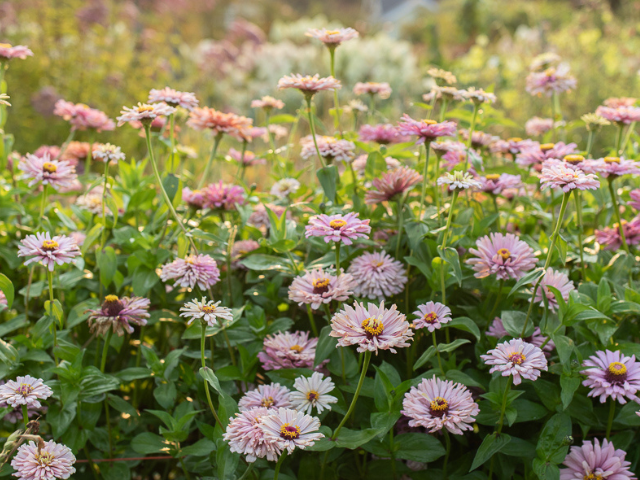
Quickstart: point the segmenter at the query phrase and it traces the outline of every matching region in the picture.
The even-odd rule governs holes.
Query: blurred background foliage
[[[340,95],[344,103],[353,97],[350,90],[356,81],[389,81],[395,93],[381,106],[383,113],[393,121],[430,89],[425,70],[435,64],[456,73],[460,86],[493,87],[499,99],[499,106],[513,123],[496,127],[496,134],[524,136],[523,123],[533,115],[550,117],[552,101],[529,96],[523,91],[528,67],[533,56],[551,50],[569,63],[579,83],[576,91],[561,97],[564,116],[572,120],[594,109],[608,96],[639,96],[640,44],[640,1],[606,0],[543,1],[533,0],[432,0],[390,22],[369,13],[370,1],[306,0],[294,1],[250,0],[5,0],[0,6],[0,42],[28,45],[36,55],[24,61],[13,61],[7,77],[12,104],[7,130],[16,136],[15,149],[24,154],[43,144],[60,144],[69,131],[66,122],[52,116],[53,105],[59,97],[93,106],[116,118],[122,106],[146,100],[149,89],[167,86],[196,93],[202,104],[251,116],[250,101],[260,95],[274,94],[278,78],[291,72],[328,75],[327,50],[303,35],[309,27],[352,26],[361,32],[361,38],[341,46],[337,56],[337,76],[346,84]],[[120,144],[130,155],[144,151],[143,139],[133,134],[127,126],[101,135],[100,140]],[[286,101],[290,113],[300,105],[299,93],[290,91],[277,94]],[[584,142],[584,128],[571,129],[568,140]],[[321,112],[329,108],[330,97],[317,96]]]

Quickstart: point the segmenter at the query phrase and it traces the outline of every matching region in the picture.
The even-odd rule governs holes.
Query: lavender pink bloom
[[[640,174],[640,163],[620,157],[605,157],[594,161],[590,165],[592,171],[601,175],[605,178],[612,176],[613,178],[624,175],[636,175]]]
[[[51,237],[49,232],[39,232],[34,235],[30,235],[21,241],[21,245],[18,252],[18,257],[32,257],[23,264],[28,265],[34,262],[39,262],[52,272],[56,264],[61,265],[72,262],[74,258],[80,255],[80,250],[75,242],[69,237],[62,235]]]
[[[269,461],[275,461],[279,458],[281,451],[276,440],[272,437],[266,438],[261,427],[262,420],[271,413],[267,408],[261,407],[256,407],[235,414],[235,418],[231,417],[223,438],[228,443],[230,451],[236,453],[244,455],[247,462],[251,463],[255,462],[258,458],[265,458]]]
[[[19,447],[15,456],[11,461],[11,465],[16,471],[13,475],[18,478],[24,480],[40,480],[69,479],[76,471],[74,465],[76,458],[68,447],[50,440],[39,445],[32,441],[23,444]]]
[[[182,193],[182,200],[190,207],[194,208],[198,210],[203,208],[206,201],[205,195],[202,190],[192,190],[188,187],[184,187]]]
[[[481,185],[477,190],[496,195],[500,195],[504,190],[511,189],[517,189],[522,186],[521,175],[513,175],[504,173],[502,174],[488,174],[483,177],[479,177],[479,181]]]
[[[55,160],[51,159],[48,153],[44,153],[41,158],[35,155],[28,154],[19,161],[18,169],[25,173],[22,178],[29,180],[29,186],[33,186],[39,183],[43,185],[49,185],[56,190],[72,186],[77,177],[75,167],[69,164],[69,162],[62,160]]]
[[[131,122],[140,122],[143,124],[150,124],[155,119],[162,116],[168,116],[175,113],[175,108],[164,103],[148,104],[143,104],[139,102],[138,105],[131,108],[124,107],[120,114],[122,115],[117,118],[119,127],[126,123]]]
[[[433,332],[437,329],[440,329],[442,325],[448,323],[451,319],[451,312],[450,308],[441,303],[429,301],[425,304],[419,305],[418,310],[412,313],[419,319],[413,321],[413,328],[417,330],[418,329],[427,328],[429,332]]]
[[[103,303],[99,309],[92,310],[88,310],[89,315],[88,322],[91,332],[103,336],[111,330],[119,336],[123,336],[125,331],[130,334],[134,332],[132,324],[140,326],[145,326],[150,315],[148,311],[150,303],[149,299],[138,297],[124,297],[120,298],[115,295],[107,295]]]
[[[399,261],[394,259],[385,252],[366,252],[353,260],[347,271],[354,279],[353,289],[356,296],[376,300],[381,300],[386,297],[390,297],[402,292],[407,281],[406,270],[403,264]]]
[[[274,335],[267,335],[264,340],[263,347],[263,351],[258,353],[258,357],[264,370],[278,370],[284,368],[313,368],[318,338],[309,338],[309,333],[298,331],[296,332],[281,332]]]
[[[479,238],[476,243],[478,249],[472,248],[468,251],[475,257],[466,261],[474,268],[476,278],[484,278],[494,273],[499,280],[519,279],[527,272],[535,267],[537,260],[533,250],[527,243],[522,241],[514,234],[491,233],[490,235]]]
[[[569,279],[567,275],[561,272],[556,271],[549,267],[541,281],[535,297],[534,301],[544,307],[544,302],[543,295],[546,297],[549,307],[552,312],[556,311],[558,307],[558,303],[554,295],[547,287],[551,287],[556,288],[560,292],[563,299],[567,301],[570,293],[574,288],[573,282]]]
[[[375,142],[379,144],[384,145],[401,142],[407,139],[400,134],[398,127],[391,124],[378,124],[376,125],[361,125],[359,132],[359,139],[363,142]]]
[[[372,184],[373,188],[365,193],[365,204],[374,204],[394,200],[400,195],[404,193],[417,184],[423,181],[423,177],[416,171],[407,167],[400,167],[387,172],[383,173],[381,177],[373,179]]]
[[[353,294],[352,289],[354,281],[352,275],[343,273],[337,276],[332,275],[324,271],[320,267],[295,278],[289,288],[289,299],[301,305],[310,305],[313,310],[317,310],[322,304],[328,304],[332,301],[344,302]]]
[[[219,182],[210,184],[202,190],[205,199],[204,204],[204,208],[215,209],[220,209],[229,211],[236,210],[238,205],[242,205],[246,202],[244,189],[240,186],[223,184],[222,179]]]
[[[30,407],[38,408],[42,406],[39,400],[49,398],[53,393],[52,389],[48,386],[44,384],[42,379],[35,378],[29,375],[24,376],[19,376],[14,380],[10,380],[0,386],[0,401],[14,408],[19,408],[24,405]]]
[[[352,245],[354,239],[362,238],[366,239],[371,231],[369,224],[370,219],[360,220],[358,213],[351,212],[345,215],[338,214],[334,215],[330,215],[322,214],[311,218],[305,230],[305,234],[306,238],[315,237],[323,237],[325,243],[334,242],[341,242],[346,245]]]
[[[430,142],[437,138],[445,136],[456,136],[456,122],[446,121],[439,123],[432,120],[424,120],[418,121],[413,119],[404,113],[402,118],[398,124],[398,128],[401,135],[414,136],[418,137],[416,144],[422,144],[426,141]]]
[[[588,396],[593,397],[599,397],[600,403],[605,403],[609,397],[614,401],[624,404],[629,400],[638,403],[640,399],[636,394],[640,388],[640,362],[637,362],[635,356],[627,357],[619,351],[598,351],[582,363],[585,368],[581,373],[587,376],[582,385],[591,389]]]
[[[390,97],[392,90],[388,82],[384,82],[358,82],[354,85],[353,92],[356,95],[361,95],[365,94],[374,95],[378,95],[378,97],[382,99],[386,99]]]
[[[616,223],[611,227],[606,227],[601,230],[595,230],[595,236],[597,243],[606,250],[617,251],[622,245],[618,224]],[[629,222],[622,220],[623,231],[627,245],[636,245],[640,243],[640,216],[636,216],[633,220]]]
[[[630,191],[629,195],[631,199],[632,200],[628,202],[628,205],[637,210],[640,210],[640,189],[635,189],[631,191]]]
[[[560,470],[560,480],[600,480],[631,480],[636,479],[635,475],[629,469],[631,463],[625,460],[626,452],[620,449],[616,449],[613,443],[606,439],[602,440],[602,445],[596,437],[591,441],[583,441],[582,446],[573,446],[562,464],[567,467]]]
[[[360,155],[352,162],[352,166],[354,170],[358,175],[363,176],[366,170],[368,155]],[[384,158],[387,170],[394,170],[401,166],[401,163],[396,159],[392,157],[388,156]]]
[[[319,419],[298,411],[287,408],[280,408],[271,414],[263,418],[261,425],[266,438],[270,441],[275,441],[280,449],[286,450],[291,454],[295,448],[304,449],[312,445],[318,440],[325,436],[318,432],[320,425]]]
[[[260,99],[252,100],[251,104],[251,108],[261,108],[270,112],[271,110],[276,109],[280,110],[285,106],[284,102],[280,100],[270,96],[264,96]]]
[[[4,43],[0,43],[0,62],[2,62],[16,58],[24,60],[29,56],[33,56],[33,52],[27,47],[22,45],[18,45],[14,46]]]
[[[627,125],[631,123],[640,121],[640,107],[621,105],[615,106],[600,106],[597,108],[595,113],[609,121],[621,125]]]
[[[542,371],[547,371],[547,361],[541,349],[535,345],[525,342],[520,339],[513,339],[496,346],[496,348],[480,356],[486,364],[492,366],[490,373],[498,371],[503,376],[513,376],[513,385],[519,385],[523,378],[535,381],[540,375]]]
[[[208,107],[195,107],[190,113],[187,125],[196,130],[210,130],[216,135],[226,134],[243,141],[244,131],[252,127],[253,123],[252,119],[232,113],[224,113]]]
[[[525,123],[525,131],[528,136],[540,136],[544,134],[552,129],[554,124],[553,119],[549,118],[542,118],[534,116]]]
[[[271,410],[281,408],[291,408],[290,397],[290,393],[289,389],[277,383],[273,383],[269,385],[260,385],[255,389],[248,392],[239,400],[238,405],[241,412],[255,408],[263,407]]]
[[[179,258],[167,264],[162,267],[161,279],[165,282],[171,280],[175,280],[176,285],[185,288],[193,288],[197,285],[201,290],[205,290],[214,285],[220,280],[220,272],[214,259],[208,255],[202,254],[198,255],[190,255],[183,259]]]
[[[305,35],[319,40],[328,46],[334,48],[344,42],[358,37],[359,33],[352,28],[329,29],[323,28],[321,29],[309,29]]]
[[[228,157],[245,167],[250,166],[258,165],[262,165],[266,164],[266,160],[263,158],[259,158],[254,152],[246,150],[243,152],[237,150],[231,147],[228,152]]]
[[[576,88],[577,83],[576,78],[569,74],[569,66],[563,63],[555,67],[551,67],[541,72],[531,72],[526,79],[526,91],[532,95],[551,97],[555,93],[560,93],[570,91]]]
[[[316,136],[316,142],[321,156],[334,161],[342,161],[347,163],[351,162],[355,154],[355,144],[350,141],[329,136]],[[314,141],[312,136],[308,136],[301,139],[302,148],[301,157],[305,159],[311,158],[317,155]]]
[[[304,76],[299,74],[293,74],[289,76],[283,76],[278,82],[278,88],[281,89],[294,88],[299,90],[308,97],[320,91],[333,91],[341,88],[341,82],[330,76],[331,77],[321,78],[317,73],[313,76],[308,75]]]
[[[541,164],[546,160],[551,159],[562,159],[568,155],[575,154],[577,145],[573,143],[566,144],[562,142],[543,144],[536,142],[524,146],[516,157],[516,163],[522,167],[535,166]]]
[[[190,111],[198,106],[198,101],[194,93],[177,91],[168,87],[161,89],[152,89],[149,94],[148,103],[153,104],[162,102],[172,107],[178,107],[178,106]]]
[[[583,190],[594,190],[599,188],[600,183],[595,174],[586,174],[581,170],[571,168],[565,165],[553,165],[548,167],[543,167],[540,178],[542,189],[551,188],[558,188],[567,193],[574,189]]]
[[[542,335],[540,328],[536,326],[531,336],[523,338],[524,342],[530,343],[542,349],[546,356],[548,357],[550,353],[554,350],[555,346],[554,342],[550,339],[547,343],[547,338]],[[510,336],[504,327],[502,320],[498,317],[496,317],[487,330],[486,335],[499,339],[505,336]],[[541,346],[545,343],[544,347]]]

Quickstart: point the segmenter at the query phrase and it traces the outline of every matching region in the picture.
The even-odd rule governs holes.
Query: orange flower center
[[[11,44],[5,43],[0,43],[0,48],[11,48],[12,46]]]
[[[434,120],[430,119],[425,119],[421,121],[427,125],[434,125],[438,123]]]
[[[154,107],[150,105],[142,105],[138,107],[137,108],[137,112],[140,113],[149,112],[154,110]]]
[[[205,305],[202,307],[202,311],[207,314],[211,314],[215,312],[216,311],[216,307],[212,305]]]
[[[343,227],[348,223],[345,220],[341,219],[336,219],[331,221],[330,222],[329,224],[332,228],[337,229]]]
[[[288,440],[292,440],[297,439],[300,435],[300,427],[286,423],[282,425],[280,430],[281,434],[281,437]]]
[[[327,30],[325,33],[328,35],[339,35],[340,33],[340,31],[338,30]]]
[[[383,325],[382,321],[376,318],[371,317],[362,321],[361,326],[370,337],[377,336],[383,333],[384,329],[384,325]]]
[[[605,163],[620,163],[620,158],[618,157],[605,157],[604,159]]]
[[[511,255],[510,251],[506,248],[502,248],[497,251],[498,255],[499,255],[505,260],[509,259]]]
[[[507,140],[507,141],[512,142],[518,142],[522,141],[522,138],[518,137],[512,137]]]
[[[45,172],[51,173],[55,173],[57,170],[57,165],[51,162],[44,162],[42,166],[42,167]]]
[[[54,240],[44,240],[42,243],[42,249],[45,250],[50,251],[54,250],[59,247],[59,244]]]
[[[301,353],[303,349],[304,348],[299,345],[295,345],[290,347],[290,351],[294,351],[299,354],[300,353]]]
[[[444,398],[440,397],[436,397],[433,401],[430,402],[430,407],[432,411],[439,412],[444,412],[447,408],[448,410],[448,403]]]

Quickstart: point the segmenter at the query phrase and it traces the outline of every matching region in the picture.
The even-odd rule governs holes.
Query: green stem
[[[278,480],[278,478],[281,466],[283,462],[287,455],[287,450],[284,450],[277,462],[276,465],[273,480]]]
[[[606,431],[606,439],[609,440],[613,422],[615,414],[616,405],[616,401],[612,398],[610,400],[610,407],[607,426]]]
[[[108,351],[113,332],[113,330],[110,326],[105,340],[102,353],[100,370],[103,374],[105,371],[106,364]]]
[[[440,123],[444,122],[445,120],[446,112],[447,108],[448,100],[447,98],[443,96],[442,99],[440,113]]]
[[[490,313],[487,326],[491,324],[492,320],[500,302],[504,281],[502,278],[499,283],[498,292],[496,298],[495,304]]]
[[[41,226],[44,218],[44,215],[47,197],[48,190],[48,186],[46,183],[44,186],[43,184],[42,198],[41,202],[40,213],[38,221],[38,226]]]
[[[458,191],[457,189],[453,191],[449,213],[445,229],[443,236],[442,247],[442,253],[444,256],[446,248],[448,236],[451,226],[453,215],[454,208],[458,195]],[[441,259],[440,272],[441,281],[442,297],[442,303],[446,305],[446,295],[445,272],[445,264],[444,259]]]
[[[444,461],[443,470],[443,474],[444,480],[447,480],[448,478],[447,470],[449,457],[450,457],[451,445],[451,441],[449,433],[447,429],[443,428],[444,435],[446,447],[446,453]]]
[[[341,243],[342,242],[338,241],[335,246],[336,266],[336,275],[339,276],[340,274],[340,253]]]
[[[354,195],[359,198],[358,180],[352,164],[354,162],[347,162],[349,167],[352,178],[354,189]]]
[[[627,254],[630,254],[630,250],[625,237],[623,225],[621,220],[620,213],[618,205],[617,198],[613,185],[614,176],[608,176],[608,186],[612,202],[612,206],[614,214],[618,224],[618,227],[622,245]]]
[[[243,474],[238,480],[244,480],[251,472],[255,464],[255,462],[253,463],[249,463]]]
[[[420,207],[418,219],[421,220],[423,214],[427,183],[428,173],[429,160],[430,156],[430,143],[432,143],[428,140],[424,142],[425,148],[426,156],[423,177],[423,181],[421,195]]]
[[[93,136],[92,134],[90,139],[89,146],[89,150],[86,158],[85,165],[85,178],[89,179],[90,175],[90,172],[92,164],[92,157],[93,157],[92,153],[93,147]]]
[[[187,480],[191,480],[191,477],[185,465],[183,458],[181,457],[179,460],[181,467],[182,468],[184,473]]]
[[[28,416],[28,406],[23,404],[22,407],[23,423],[24,421],[25,430],[27,429],[28,421],[29,423]]]
[[[201,360],[202,368],[206,369],[205,345],[206,341],[206,322],[202,321],[201,324]],[[216,421],[222,428],[222,424],[213,405],[209,389],[209,385],[206,379],[204,381],[204,387],[209,407]]]
[[[355,408],[356,403],[358,398],[364,382],[371,357],[371,351],[367,350],[365,353],[362,369],[359,381],[351,403],[349,408],[342,420],[332,435],[331,440],[335,441],[340,431]]]
[[[463,171],[467,171],[468,167],[469,153],[472,143],[472,136],[475,129],[477,118],[478,113],[480,105],[474,103],[474,109],[472,118],[470,126],[468,133],[467,147],[464,167]]]
[[[109,169],[109,163],[108,159],[105,159],[104,181],[103,185],[102,204],[102,220],[103,226],[101,234],[100,253],[102,253],[104,249],[107,239],[106,235],[107,229],[106,206],[106,197],[108,185]]]
[[[54,303],[53,280],[53,272],[47,269],[48,284],[49,294],[49,304],[50,313],[53,318],[52,326],[53,340],[53,349],[55,365],[58,366],[58,361],[56,351],[57,345],[57,320],[53,314]]]
[[[624,153],[626,149],[626,147],[630,139],[630,137],[632,133],[635,129],[635,123],[637,122],[632,122],[629,126],[625,135],[624,140],[620,148],[621,156],[624,156]]]
[[[320,160],[322,167],[326,167],[324,159],[320,153],[316,137],[315,126],[313,118],[312,109],[312,96],[308,95],[306,97],[308,118],[311,132],[318,159]],[[316,169],[314,164],[314,170]]]
[[[109,458],[113,458],[113,449],[112,432],[110,418],[110,411],[108,402],[106,397],[104,401],[105,413],[105,417],[108,435],[109,454]]]
[[[400,258],[400,251],[404,218],[403,213],[403,199],[397,201],[398,228],[397,240],[395,256],[398,261]]]
[[[198,184],[198,189],[201,189],[209,174],[212,164],[212,163],[215,158],[217,154],[218,147],[222,138],[223,133],[218,133],[215,137],[211,152],[203,173]],[[150,145],[150,141],[148,139],[148,146]],[[144,128],[148,131],[148,126]],[[147,137],[149,135],[147,132]]]
[[[342,133],[340,129],[339,112],[339,106],[338,93],[337,89],[333,89],[334,103],[334,129],[340,132],[340,136],[342,139]],[[330,66],[331,76],[335,79],[335,46],[329,46],[330,58]]]
[[[620,149],[622,141],[623,129],[622,123],[618,125],[618,130],[616,140],[615,154],[616,156],[620,155]]]
[[[445,376],[445,372],[443,366],[439,350],[438,351],[438,346],[435,331],[432,332],[432,339],[434,347],[435,348],[438,361],[439,367],[443,376]]]
[[[313,312],[311,307],[308,303],[306,306],[309,319],[312,331],[315,337],[318,337],[318,333],[314,318]]]
[[[174,165],[175,149],[176,151],[175,144],[175,139],[174,135],[175,125],[175,113],[170,115],[170,135],[171,149],[169,167],[169,172],[174,172],[175,167]]]
[[[503,426],[504,418],[505,414],[508,395],[510,391],[513,379],[513,376],[509,376],[503,397],[500,417],[498,423],[497,433],[500,434]]]
[[[593,145],[594,135],[594,131],[591,130],[589,131],[588,140],[586,152],[586,158],[589,158],[591,154],[591,152]]]
[[[584,260],[583,243],[583,233],[582,210],[580,190],[576,189],[574,191],[574,197],[576,205],[576,210],[578,225],[578,231],[579,249],[581,264],[582,281],[585,282],[586,280],[586,268]]]

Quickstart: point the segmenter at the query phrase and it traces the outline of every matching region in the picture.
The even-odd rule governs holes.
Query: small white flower
[[[296,391],[292,392],[290,397],[292,406],[297,410],[311,415],[313,407],[317,408],[318,414],[325,410],[331,410],[330,404],[337,403],[337,398],[327,394],[334,390],[335,386],[330,378],[324,378],[323,374],[315,371],[309,379],[303,376],[299,377],[295,380],[294,387]]]
[[[220,301],[216,302],[212,300],[207,301],[205,296],[199,301],[195,300],[188,302],[180,309],[181,313],[180,316],[191,318],[190,319],[187,324],[190,325],[195,319],[202,319],[211,327],[227,324],[233,321],[233,315],[231,309],[223,306],[219,306]]]
[[[299,189],[300,185],[299,181],[293,178],[283,178],[272,186],[270,193],[275,196],[281,199],[287,198],[290,194],[294,193]]]
[[[469,173],[460,171],[456,171],[452,173],[448,172],[437,180],[437,185],[449,185],[451,189],[467,189],[471,187],[475,187],[477,188],[481,187],[481,183],[473,178]]]

